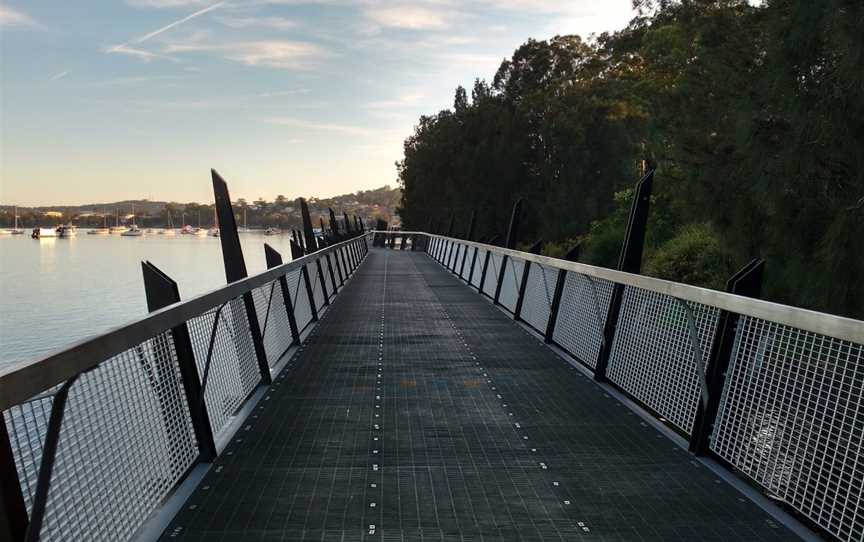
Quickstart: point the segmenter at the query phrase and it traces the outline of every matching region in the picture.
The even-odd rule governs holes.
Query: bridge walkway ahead
[[[792,540],[794,535],[657,430],[422,253],[374,250],[260,403],[163,534],[165,540],[507,541]]]

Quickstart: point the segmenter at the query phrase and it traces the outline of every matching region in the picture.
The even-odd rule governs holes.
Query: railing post
[[[705,376],[708,392],[707,408],[699,401],[688,449],[697,456],[709,454],[710,439],[716,419],[735,340],[737,327],[740,319],[740,315],[721,310],[716,324],[712,346]],[[738,271],[727,281],[726,288],[727,292],[738,295],[755,298],[759,298],[764,272],[764,260],[754,259]]]
[[[556,283],[550,308],[550,312],[544,336],[544,341],[550,344],[554,342],[553,338],[558,316],[567,274],[566,269],[559,269],[556,280]],[[574,262],[578,260],[580,250],[580,246],[577,244],[565,255],[564,259],[568,261]]]
[[[281,275],[279,279],[283,300],[288,318],[290,331],[292,336],[293,344],[300,345],[300,335],[294,312],[294,306],[290,294],[290,290],[285,275]],[[264,243],[266,265],[268,269],[277,267],[283,264],[282,255],[268,244]]]
[[[24,540],[29,522],[28,514],[14,458],[14,454],[8,432],[4,414],[0,410],[0,540],[7,540],[11,542],[20,542]]]
[[[481,277],[478,288],[478,292],[482,294],[483,290],[490,260],[491,252],[487,251],[485,256]],[[487,244],[494,245],[500,237],[496,234],[490,238]]]
[[[466,241],[473,241],[474,233],[476,222],[476,210],[474,210],[471,215],[467,232],[465,238]],[[463,274],[464,274],[465,264],[467,257],[467,253],[469,248],[468,245],[465,245],[463,251],[463,256],[458,274],[460,278],[464,279]]]
[[[522,273],[522,277],[517,300],[514,312],[514,320],[520,320],[521,310],[523,305],[525,293],[527,286],[531,263],[530,260],[525,260]],[[530,247],[529,252],[533,254],[540,254],[542,249],[543,241],[539,240]]]
[[[227,184],[216,171],[211,169],[212,180],[217,214],[220,231],[220,239],[227,282],[231,283],[244,278],[248,276],[229,194]],[[251,292],[246,292],[243,296],[247,319],[263,384],[270,384],[272,380],[264,346],[261,332]]]
[[[175,327],[171,331],[180,374],[193,428],[199,448],[200,459],[205,462],[210,462],[216,457],[217,453],[206,403],[202,399],[202,390],[201,381],[187,324],[183,323]],[[148,311],[152,312],[181,301],[177,283],[150,262],[142,262],[142,270]],[[174,420],[165,420],[168,433],[172,425]],[[169,442],[174,440],[169,435]]]
[[[307,293],[307,297],[309,301],[311,316],[312,316],[311,321],[314,322],[318,320],[318,315],[312,287],[307,267],[305,264],[301,268],[301,274]],[[295,242],[292,240],[290,244],[292,253],[292,259],[297,259],[303,256],[303,249]]]
[[[336,281],[335,275],[334,273],[332,259],[332,252],[328,252],[325,256],[327,262],[328,272],[329,275],[333,286],[333,290],[334,296],[338,290],[339,286]]]
[[[638,274],[641,269],[641,262],[647,227],[654,173],[653,168],[641,179],[636,186],[629,216],[628,224],[618,263],[618,270],[630,273]],[[611,354],[625,287],[617,282],[613,287],[603,333],[603,341],[595,368],[594,377],[598,382],[606,381],[606,371]]]
[[[513,207],[505,247],[509,249],[514,249],[517,237],[523,200],[519,198]],[[498,305],[501,290],[505,274],[508,256],[504,255],[501,261],[501,267],[496,285],[496,288],[493,300],[494,304]]]

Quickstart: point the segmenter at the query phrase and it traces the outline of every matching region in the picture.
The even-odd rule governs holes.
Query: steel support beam
[[[520,317],[528,282],[531,263],[529,260],[525,260],[523,268],[522,275],[517,301],[514,312],[514,320],[520,320]],[[540,254],[542,250],[543,240],[539,240],[530,247],[529,251],[533,254]]]
[[[514,249],[517,239],[520,222],[523,200],[520,199],[514,204],[508,229],[505,248]],[[501,261],[501,267],[496,285],[493,303],[497,305],[499,301],[502,286],[506,270],[508,260],[508,256],[504,255]]]
[[[300,345],[300,335],[295,316],[294,309],[294,304],[292,301],[289,288],[286,277],[283,274],[279,279],[282,296],[288,318],[290,331],[294,345]],[[270,269],[283,264],[282,255],[268,244],[264,243],[266,266]]]

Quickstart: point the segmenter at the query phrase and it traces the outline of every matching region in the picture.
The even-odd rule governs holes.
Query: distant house
[[[63,214],[62,212],[56,211],[47,211],[43,213],[44,216],[52,218],[62,218]]]

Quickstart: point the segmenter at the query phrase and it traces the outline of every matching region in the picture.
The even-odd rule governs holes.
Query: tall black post
[[[506,248],[514,250],[517,239],[523,201],[524,200],[520,199],[514,204],[512,212],[506,240]],[[499,274],[493,301],[497,306],[503,282],[508,261],[508,256],[504,255],[501,261],[501,268]]]
[[[332,208],[328,208],[330,223],[330,227],[332,234],[334,237],[334,243],[342,240],[342,237],[339,232],[338,223],[336,219],[335,214]]]
[[[206,404],[202,399],[201,381],[187,324],[183,323],[175,327],[171,331],[180,374],[193,428],[198,444],[201,461],[212,462],[217,453]],[[142,270],[148,311],[152,312],[181,301],[177,283],[150,262],[142,262]],[[173,367],[149,367],[148,372],[158,388],[173,385],[174,379]],[[169,444],[183,441],[178,437],[172,437],[171,432],[181,427],[172,419],[165,419],[165,428]],[[178,453],[171,456],[179,457]]]
[[[329,245],[330,244],[330,240],[326,229],[323,217],[319,217],[320,226],[322,238],[324,242],[323,244],[325,247]]]
[[[229,194],[227,184],[215,170],[211,170],[216,208],[220,231],[220,239],[227,282],[231,283],[242,279],[248,276]],[[251,292],[246,292],[243,296],[247,319],[263,384],[268,384],[272,381],[261,332]],[[235,327],[242,322],[242,318],[234,318]],[[242,329],[237,332],[242,333]]]
[[[7,540],[11,542],[20,542],[24,540],[29,522],[28,514],[16,466],[10,438],[8,432],[4,413],[0,410],[0,540]]]
[[[621,252],[619,257],[618,270],[630,273],[638,274],[641,270],[641,262],[644,246],[655,170],[651,169],[636,185],[630,212],[628,224]],[[604,328],[604,339],[598,357],[594,373],[595,381],[606,381],[606,371],[611,353],[618,319],[623,298],[624,286],[616,283],[613,288]]]
[[[353,230],[351,226],[351,222],[347,213],[347,211],[343,211],[343,214],[345,226],[345,230],[348,237],[353,237]]]
[[[521,281],[516,304],[514,311],[514,320],[520,320],[521,310],[523,305],[525,293],[527,287],[531,263],[529,260],[525,260],[523,268]],[[543,240],[539,240],[530,247],[529,252],[533,254],[540,254],[543,244]]]
[[[303,232],[305,240],[306,253],[309,254],[317,251],[318,247],[316,237],[313,228],[308,206],[304,198],[299,198],[300,200],[301,211],[303,226]]]
[[[294,306],[291,298],[289,285],[288,287],[286,276],[282,275],[279,279],[282,296],[289,322],[289,327],[294,344],[300,345],[300,336],[294,312]],[[264,243],[266,266],[270,269],[277,267],[283,264],[282,255],[268,244]]]
[[[729,364],[730,363],[740,315],[721,310],[716,324],[712,346],[705,376],[708,390],[707,406],[699,401],[688,449],[697,456],[708,455],[710,448],[710,439],[717,414]],[[738,271],[727,281],[726,288],[727,292],[756,299],[760,296],[765,263],[762,259],[754,259]]]
[[[567,274],[566,270],[559,269],[557,276],[554,293],[550,307],[550,312],[544,336],[545,343],[554,343],[553,337],[556,325]],[[564,259],[568,261],[574,262],[578,260],[580,250],[580,246],[577,244],[566,254]]]

